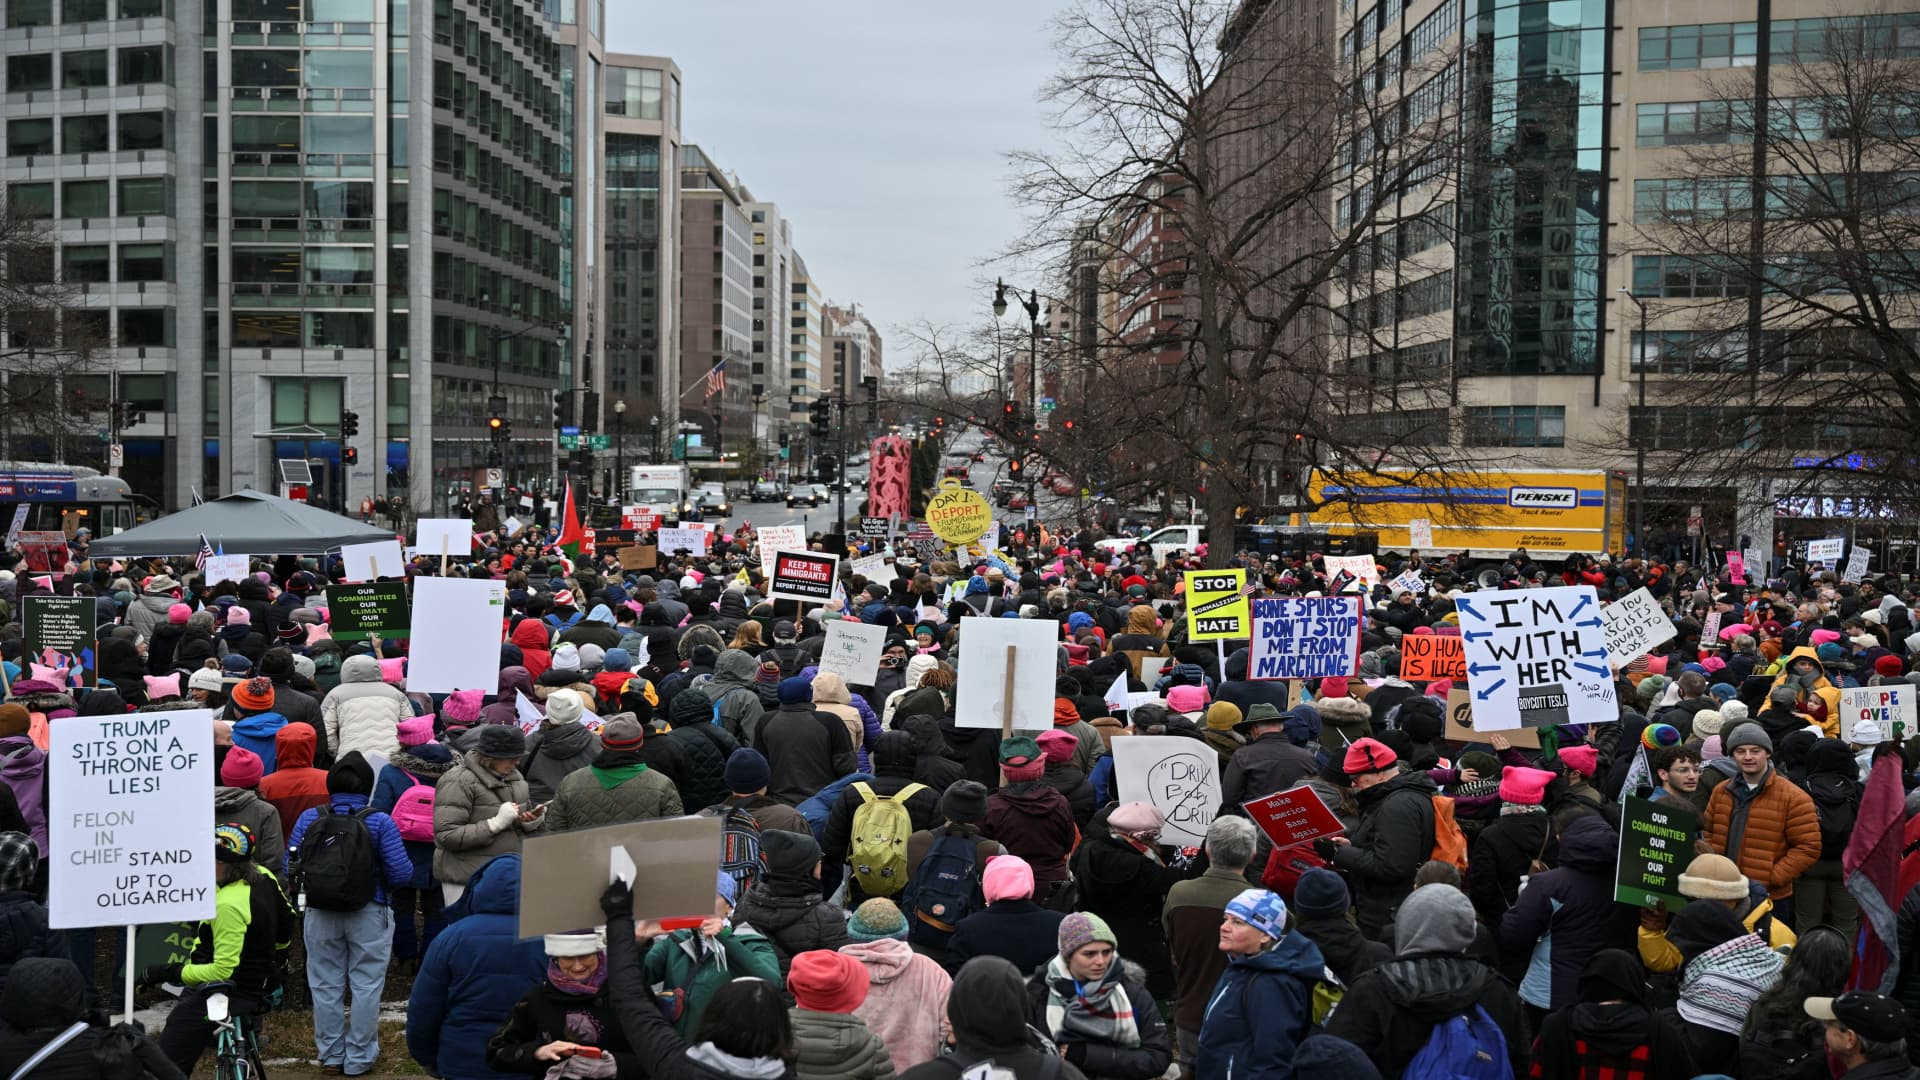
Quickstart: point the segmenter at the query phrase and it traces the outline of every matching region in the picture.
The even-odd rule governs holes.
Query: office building
[[[753,432],[750,362],[752,341],[753,251],[751,222],[738,185],[695,144],[681,146],[678,173],[681,219],[679,279],[680,329],[679,371],[682,388],[679,406],[682,445],[688,458],[722,459],[739,450]]]
[[[678,287],[680,215],[678,173],[682,92],[681,73],[671,59],[610,53],[607,58],[604,126],[606,151],[605,265],[607,409],[624,401],[625,413],[606,418],[645,442],[644,455],[664,454],[680,416],[681,382]]]

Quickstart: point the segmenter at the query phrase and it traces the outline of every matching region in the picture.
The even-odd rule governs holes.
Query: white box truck
[[[631,468],[629,489],[625,503],[630,506],[638,505],[644,512],[658,515],[663,524],[678,523],[682,507],[689,495],[689,480],[686,465],[638,465]]]

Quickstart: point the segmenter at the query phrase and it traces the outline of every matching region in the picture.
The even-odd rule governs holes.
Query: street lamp
[[[649,418],[650,440],[650,451],[649,464],[659,464],[660,448],[660,436],[661,418],[657,413]]]
[[[1038,351],[1040,308],[1037,290],[1030,290],[1026,298],[1019,297],[1019,290],[1014,288],[1014,296],[1026,310],[1030,320],[1029,354],[1030,377],[1029,381],[1030,413],[1036,426],[1038,421],[1040,377]],[[1007,293],[1009,288],[1003,279],[997,279],[991,308],[996,318],[1003,317],[1008,308]],[[1029,473],[1028,512],[1037,519],[1036,493],[1033,478]]]
[[[759,429],[763,420],[767,420],[769,429],[772,427],[770,419],[764,416],[764,406],[768,398],[764,383],[751,383],[751,399],[754,409],[752,449],[754,453],[749,462],[756,474],[753,479],[757,480],[763,459],[763,437]]]
[[[624,470],[624,415],[627,410],[627,404],[624,398],[617,398],[613,406],[615,417],[616,462],[613,487],[614,501],[616,507],[623,502],[623,493],[626,486]]]
[[[1633,518],[1634,554],[1643,557],[1646,549],[1646,539],[1644,534],[1646,433],[1652,422],[1647,410],[1647,375],[1649,342],[1647,328],[1648,310],[1643,300],[1628,288],[1623,286],[1616,290],[1635,303],[1639,311],[1639,355],[1630,346],[1629,355],[1637,370],[1637,393],[1641,427],[1636,432],[1631,422],[1629,427],[1635,451],[1635,501]]]

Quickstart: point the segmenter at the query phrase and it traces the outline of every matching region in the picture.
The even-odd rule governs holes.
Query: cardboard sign
[[[1618,669],[1647,654],[1655,647],[1674,638],[1679,631],[1647,588],[1643,587],[1606,605],[1601,613],[1606,644],[1613,667]]]
[[[1409,526],[1410,547],[1414,549],[1430,549],[1435,547],[1431,520],[1426,518],[1409,519]]]
[[[1857,584],[1863,581],[1867,573],[1871,555],[1870,550],[1862,546],[1855,546],[1849,556],[1846,568],[1843,573],[1843,582]]]
[[[1035,732],[1052,729],[1054,692],[1059,628],[1052,620],[1005,619],[970,617],[960,620],[958,668],[968,674],[956,687],[955,726],[1000,730],[1005,709],[1005,681],[1009,646],[1014,650],[1013,730]]]
[[[658,547],[650,545],[629,545],[618,548],[617,557],[621,570],[643,570],[656,568],[658,561]]]
[[[1141,801],[1152,803],[1165,817],[1160,841],[1181,846],[1196,846],[1204,843],[1206,831],[1218,811],[1222,796],[1218,756],[1207,743],[1181,736],[1131,736],[1113,741],[1115,791],[1120,802]]]
[[[1344,832],[1345,827],[1314,791],[1308,788],[1294,788],[1245,802],[1243,807],[1249,819],[1267,835],[1276,848],[1284,848]]]
[[[836,619],[828,624],[818,664],[819,671],[839,674],[848,685],[871,686],[877,677],[878,667],[885,645],[887,628],[879,625],[869,625],[849,619]]]
[[[88,596],[29,595],[21,599],[23,640],[22,644],[27,661],[63,672],[65,688],[96,686],[96,634],[98,607],[96,600]]]
[[[1699,816],[1688,804],[1669,798],[1655,803],[1631,794],[1623,801],[1614,899],[1618,902],[1647,908],[1660,901],[1671,911],[1685,905],[1689,898],[1679,893],[1678,878],[1694,857],[1694,841],[1699,831]]]
[[[1733,584],[1744,585],[1747,581],[1745,559],[1741,551],[1727,550],[1726,559],[1729,576]]]
[[[341,553],[345,579],[351,581],[370,581],[384,577],[403,577],[405,572],[402,547],[398,540],[362,544],[342,545]]]
[[[606,923],[598,901],[619,868],[633,890],[634,920],[712,915],[723,825],[722,818],[698,815],[627,823],[558,834],[541,832],[528,836],[523,844],[517,933],[522,939],[589,928]],[[634,874],[635,865],[645,865],[647,873]]]
[[[5,540],[5,547],[10,550],[15,546],[23,529],[33,504],[29,502],[23,502],[17,506],[8,529]]]
[[[1251,602],[1253,629],[1248,680],[1306,679],[1357,674],[1363,606],[1359,596],[1257,599]]]
[[[1341,556],[1329,555],[1323,556],[1327,576],[1330,582],[1337,578],[1341,573],[1347,574],[1361,583],[1365,590],[1370,592],[1380,581],[1378,566],[1372,555],[1364,555]]]
[[[1854,725],[1865,719],[1879,726],[1882,742],[1903,741],[1916,733],[1916,725],[1920,720],[1920,710],[1915,701],[1920,689],[1906,682],[1893,682],[1875,686],[1840,689],[1840,738],[1850,741]]]
[[[1844,553],[1845,543],[1844,538],[1828,538],[1808,542],[1806,560],[1810,563],[1822,563],[1833,564],[1838,562]]]
[[[1716,610],[1707,614],[1702,623],[1700,642],[1703,648],[1715,648],[1720,647],[1719,632],[1724,616],[1723,612]]]
[[[1187,571],[1184,576],[1189,641],[1210,641],[1250,637],[1250,604],[1244,592],[1247,572],[1243,569],[1227,570]]]
[[[805,551],[807,547],[804,527],[797,525],[764,526],[756,532],[763,578],[770,578],[773,573],[773,554],[778,551]]]
[[[706,555],[711,534],[703,529],[683,528],[667,528],[659,530],[656,542],[657,549],[673,553],[684,550],[695,555]]]
[[[1401,663],[1399,677],[1412,683],[1448,679],[1464,684],[1467,674],[1463,644],[1460,637],[1423,634],[1406,634],[1400,640]]]
[[[886,538],[889,534],[889,519],[884,516],[861,516],[859,524],[859,535],[869,538]]]
[[[1763,583],[1770,569],[1770,562],[1762,549],[1756,548],[1747,549],[1744,564],[1750,580]]]
[[[467,557],[472,553],[472,522],[467,519],[443,519],[421,518],[416,523],[416,547],[423,554],[430,556]]]
[[[807,603],[825,603],[831,598],[837,576],[839,556],[822,553],[784,550],[775,552],[773,558],[773,571],[769,578],[767,596],[773,600],[786,599]]]
[[[410,651],[406,672],[406,689],[410,692],[447,693],[463,689],[482,689],[489,693],[497,691],[500,647],[505,611],[505,582],[457,578],[422,577],[417,579],[409,633]]]
[[[1617,723],[1618,712],[1603,622],[1594,588],[1583,586],[1481,591],[1456,600],[1466,655],[1476,731],[1495,731],[1576,723]]]
[[[329,586],[326,591],[332,637],[338,640],[361,640],[373,635],[388,638],[405,637],[409,632],[411,617],[406,584],[398,581]]]
[[[47,760],[49,871],[48,914],[53,929],[177,922],[212,918],[215,910],[213,789],[215,785],[212,710],[185,709],[161,712],[64,718],[50,727]]]
[[[1504,736],[1514,748],[1540,749],[1540,736],[1537,730],[1519,728],[1503,731],[1490,731],[1475,728],[1470,692],[1457,685],[1448,695],[1445,738],[1456,743],[1486,743],[1492,735]]]

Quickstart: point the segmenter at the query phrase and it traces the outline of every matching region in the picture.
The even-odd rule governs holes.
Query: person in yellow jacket
[[[1841,738],[1840,707],[1840,690],[1828,679],[1826,669],[1812,646],[1801,646],[1787,657],[1772,687],[1792,686],[1799,692],[1802,712],[1810,716],[1822,729],[1826,738]]]
[[[1797,942],[1797,937],[1784,921],[1771,916],[1773,908],[1764,888],[1751,883],[1725,855],[1702,854],[1695,857],[1678,879],[1679,892],[1697,902],[1720,902],[1732,910],[1749,932],[1760,934],[1776,950],[1790,950]],[[1638,952],[1645,966],[1652,972],[1672,972],[1681,968],[1682,952],[1667,937],[1668,913],[1662,908],[1642,910],[1638,937]]]

